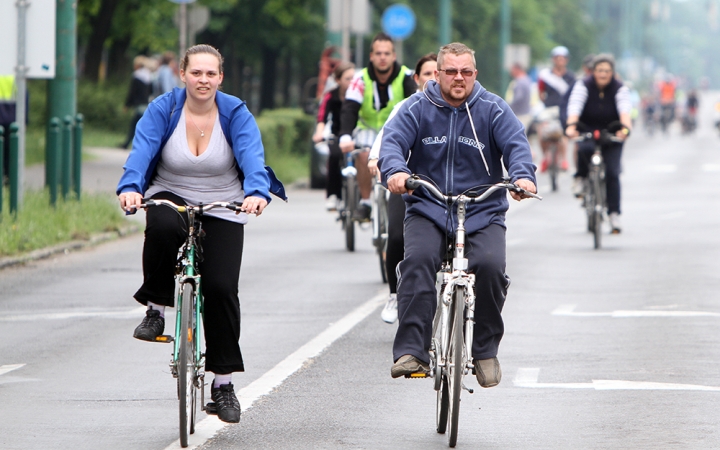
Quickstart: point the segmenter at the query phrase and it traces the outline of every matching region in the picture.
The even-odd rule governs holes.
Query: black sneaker
[[[146,315],[141,324],[137,326],[134,332],[133,337],[140,340],[149,341],[155,341],[155,338],[163,334],[165,322],[163,317],[160,316],[160,312],[156,310],[150,309],[146,311]]]
[[[360,203],[355,210],[352,215],[352,219],[359,222],[366,222],[370,221],[372,207],[366,204]]]
[[[231,382],[227,384],[221,385],[217,388],[211,386],[211,396],[213,403],[208,403],[206,410],[207,414],[217,414],[219,419],[224,422],[231,423],[238,423],[240,419],[241,411],[239,402],[234,392],[234,388]]]

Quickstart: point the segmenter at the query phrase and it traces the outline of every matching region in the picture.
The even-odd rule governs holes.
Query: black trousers
[[[621,213],[621,186],[620,182],[621,162],[623,143],[611,143],[603,146],[601,152],[605,165],[606,187],[606,196],[609,213]],[[595,148],[595,143],[592,141],[582,141],[578,147],[578,159],[577,176],[584,177],[588,177],[590,160]]]
[[[409,215],[405,221],[405,257],[399,265],[398,304],[399,324],[393,347],[394,362],[407,353],[425,362],[429,362],[429,351],[432,334],[432,321],[437,305],[435,282],[436,276],[446,252],[446,234],[428,219],[417,215]],[[505,229],[499,225],[493,224],[477,232],[466,236],[465,256],[469,261],[468,272],[475,274],[475,322],[472,355],[474,359],[488,359],[496,356],[504,331],[504,326],[501,314],[510,280],[505,273],[506,262]]]
[[[391,294],[397,294],[397,281],[398,279],[396,271],[397,265],[403,260],[404,254],[404,242],[403,233],[405,213],[405,203],[401,195],[395,194],[391,194],[387,205],[388,211],[388,239],[386,257],[386,268],[389,287]]]
[[[244,371],[244,365],[239,345],[240,329],[240,308],[238,295],[239,275],[242,258],[244,225],[205,215],[201,221],[206,236],[201,240],[202,256],[199,266],[201,277],[201,287],[204,297],[204,327],[206,346],[206,370],[218,374],[225,374]],[[171,208],[160,206],[148,209],[143,252],[143,268],[144,282],[134,296],[137,301],[145,305],[149,302],[170,307],[175,305],[175,269],[179,247],[183,244],[187,235],[187,215],[178,213]],[[181,198],[169,192],[162,192],[151,197],[171,200],[177,204],[186,204]]]
[[[340,199],[342,195],[342,177],[341,170],[344,156],[337,141],[335,140],[330,142],[329,147],[328,165],[326,187],[326,196],[335,195]]]

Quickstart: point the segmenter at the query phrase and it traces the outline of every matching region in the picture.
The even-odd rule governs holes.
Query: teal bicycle
[[[204,395],[205,355],[202,349],[202,337],[203,297],[201,285],[201,277],[198,266],[202,253],[200,242],[204,234],[201,220],[203,213],[217,207],[226,208],[235,211],[242,211],[240,203],[231,202],[214,202],[197,206],[179,205],[164,199],[147,200],[138,207],[145,208],[163,205],[172,208],[180,214],[187,214],[187,239],[179,251],[176,269],[177,291],[176,319],[174,336],[162,335],[156,338],[156,342],[174,343],[172,357],[170,364],[171,373],[178,381],[180,443],[183,448],[187,447],[189,435],[194,433],[197,414],[197,391],[200,391],[201,409],[209,414],[215,414],[214,403],[205,404]]]

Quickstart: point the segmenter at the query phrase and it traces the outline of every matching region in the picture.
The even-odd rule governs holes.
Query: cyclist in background
[[[579,137],[578,122],[592,130],[606,129],[611,123],[619,121],[624,127],[616,133],[619,138],[626,139],[632,128],[631,114],[632,106],[628,89],[615,76],[615,61],[611,54],[600,54],[593,61],[593,75],[576,82],[572,90],[568,106],[568,125],[566,129],[566,135],[571,138]],[[622,142],[611,142],[603,145],[602,154],[605,165],[607,205],[612,232],[616,234],[621,232],[621,189],[619,176],[621,171]],[[595,147],[594,140],[581,141],[579,148],[577,178],[587,178],[589,161]]]
[[[575,75],[567,69],[569,58],[569,50],[563,46],[557,46],[551,50],[552,67],[541,70],[538,76],[538,90],[541,98],[546,108],[558,108],[558,117],[563,117],[567,102],[566,94],[575,82]],[[549,164],[549,154],[551,143],[551,139],[544,139],[543,136],[552,134],[553,129],[559,126],[561,134],[564,124],[560,123],[542,124],[538,127],[538,135],[543,153],[543,160],[540,167],[540,172],[545,172]],[[557,144],[557,155],[561,170],[567,170],[569,166],[566,155],[567,139],[563,136]]]
[[[344,101],[346,92],[354,75],[355,65],[343,60],[334,69],[332,74],[338,85],[323,96],[318,112],[316,129],[312,138],[315,143],[321,142],[325,137],[325,124],[331,119],[331,133],[333,138],[329,143],[329,152],[327,171],[326,194],[326,210],[335,211],[341,198],[342,184],[342,176],[341,172],[342,154],[336,138],[340,131],[340,113],[342,102]]]
[[[398,292],[399,324],[394,343],[391,376],[395,378],[418,372],[428,373],[433,316],[436,308],[436,274],[445,255],[448,234],[453,235],[454,226],[449,219],[446,208],[422,190],[408,193],[404,184],[412,173],[433,180],[443,191],[458,194],[479,186],[502,182],[505,167],[511,180],[527,191],[535,193],[535,168],[522,124],[502,98],[489,92],[476,81],[477,72],[474,51],[460,43],[451,43],[439,49],[435,81],[428,81],[424,91],[409,98],[384,130],[379,165],[389,190],[396,194],[404,194],[407,210],[404,223],[405,256],[398,266]],[[496,386],[502,379],[497,354],[504,327],[501,312],[510,282],[505,272],[505,214],[509,206],[506,194],[499,192],[484,202],[468,204],[465,224],[468,272],[476,274],[476,321],[471,355],[479,384],[485,388]],[[512,196],[519,201],[523,195],[512,192]]]
[[[405,203],[401,195],[391,193],[387,204],[388,212],[388,237],[386,259],[386,270],[390,294],[387,302],[381,313],[382,320],[390,324],[394,323],[397,319],[397,277],[396,268],[404,256],[404,240],[403,233],[405,213]],[[437,66],[437,57],[436,53],[430,53],[419,59],[416,65],[413,77],[418,87],[418,92],[422,92],[427,82],[434,79]],[[373,177],[378,175],[377,164],[381,149],[381,143],[384,127],[378,135],[372,147],[369,157],[368,166]],[[400,107],[406,100],[403,100],[394,107],[386,123],[392,119]]]
[[[371,129],[377,132],[381,129],[394,106],[403,99],[413,94],[418,89],[411,72],[408,68],[397,63],[393,40],[386,33],[378,33],[371,42],[370,61],[368,66],[355,76],[348,89],[341,110],[340,149],[345,153],[353,151],[355,147],[352,135],[356,127],[360,129]],[[372,188],[372,179],[367,165],[368,153],[359,153],[356,164],[358,185],[361,196],[357,209],[353,213],[353,220],[370,221],[371,207],[370,195]]]
[[[663,132],[667,132],[669,125],[675,120],[676,94],[677,83],[672,76],[668,74],[665,78],[659,82],[658,87],[660,103],[661,113],[660,119]]]

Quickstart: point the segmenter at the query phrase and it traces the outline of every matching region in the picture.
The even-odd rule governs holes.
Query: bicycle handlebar
[[[154,200],[146,200],[140,205],[130,205],[131,208],[141,208],[145,209],[149,207],[164,205],[173,208],[178,212],[183,213],[189,210],[193,210],[201,213],[201,214],[217,207],[221,207],[226,208],[232,211],[246,212],[241,207],[242,204],[238,202],[214,202],[198,205],[178,205],[169,200],[163,199],[156,199]]]
[[[491,186],[484,192],[480,195],[464,194],[453,196],[444,194],[434,185],[413,175],[405,181],[405,186],[407,190],[415,190],[421,187],[425,187],[429,192],[439,200],[446,203],[452,203],[462,198],[467,201],[473,203],[480,202],[486,199],[497,190],[506,189],[530,197],[542,200],[542,197],[538,195],[521,188],[513,183],[505,182],[498,183]]]

